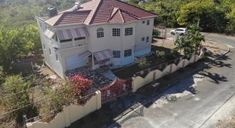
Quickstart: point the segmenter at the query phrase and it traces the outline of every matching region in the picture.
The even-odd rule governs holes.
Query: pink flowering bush
[[[73,91],[76,97],[77,96],[84,96],[86,93],[87,92],[91,89],[92,83],[92,81],[83,77],[79,75],[74,75],[69,78],[72,86],[73,87]]]

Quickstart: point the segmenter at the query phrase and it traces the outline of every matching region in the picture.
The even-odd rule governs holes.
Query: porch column
[[[94,64],[95,66],[94,59],[94,54],[92,52],[92,69],[94,69]]]

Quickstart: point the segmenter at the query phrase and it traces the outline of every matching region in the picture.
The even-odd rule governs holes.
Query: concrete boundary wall
[[[89,114],[90,113],[95,111],[101,108],[101,93],[100,91],[96,91],[95,95],[88,101],[87,102],[86,104],[82,105],[77,105],[73,104],[69,106],[64,107],[63,111],[57,114],[54,118],[54,119],[47,123],[48,122],[44,122],[36,121],[31,123],[27,123],[27,128],[63,128],[68,127],[74,122]]]
[[[203,56],[203,54],[199,55],[200,56],[196,55],[192,55],[190,59],[189,60],[187,59],[183,59],[178,62],[178,64],[175,64],[175,63],[167,65],[162,71],[157,69],[149,72],[144,78],[140,76],[133,77],[132,80],[133,80],[132,83],[132,92],[135,92],[140,88],[162,77],[175,72],[178,70],[187,66],[190,64],[194,63],[201,59]]]

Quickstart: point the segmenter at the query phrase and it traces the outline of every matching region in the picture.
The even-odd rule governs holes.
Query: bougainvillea
[[[74,75],[69,78],[72,86],[73,86],[73,91],[76,97],[77,96],[83,96],[90,90],[92,85],[92,81],[83,77],[79,75]]]

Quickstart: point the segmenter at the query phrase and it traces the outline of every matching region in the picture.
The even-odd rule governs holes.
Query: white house
[[[156,15],[134,6],[118,0],[91,0],[83,3],[76,3],[75,6],[68,10],[57,13],[57,11],[52,9],[48,19],[37,17],[38,24],[40,29],[40,33],[44,56],[45,58],[45,63],[60,76],[64,77],[65,72],[83,66],[90,66],[93,70],[103,66],[118,67],[130,64],[134,62],[134,57],[143,56],[151,52],[152,32]]]

